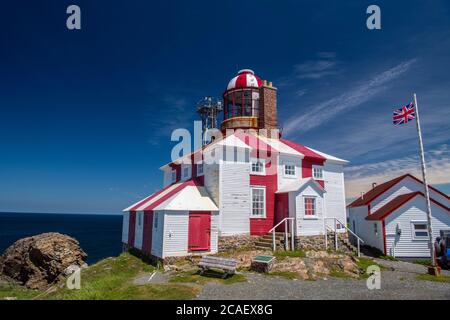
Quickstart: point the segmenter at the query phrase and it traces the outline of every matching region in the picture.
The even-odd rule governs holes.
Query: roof
[[[253,70],[247,69],[241,69],[235,77],[230,80],[227,86],[227,91],[240,88],[258,88],[262,86],[262,81],[259,77],[254,74]]]
[[[218,208],[210,198],[207,192],[198,180],[194,179],[193,179],[173,184],[166,187],[156,192],[125,209],[122,211],[140,211],[163,210],[192,210],[217,211]]]
[[[367,205],[379,196],[407,177],[409,177],[423,184],[423,182],[417,178],[410,174],[405,174],[388,181],[376,186],[376,187],[366,193],[361,197],[358,198],[348,205],[348,207],[355,207]],[[429,185],[429,188],[438,193],[442,195],[448,199],[450,199],[448,196],[437,189]]]
[[[348,161],[338,158],[291,141],[284,139],[269,138],[261,135],[257,135],[240,131],[237,131],[232,134],[221,139],[217,139],[208,145],[184,156],[170,163],[164,165],[159,169],[164,169],[173,165],[182,163],[187,160],[192,160],[195,154],[202,152],[202,150],[207,151],[220,146],[224,146],[256,149],[260,151],[273,152],[289,155],[296,156],[302,159],[323,163],[327,161],[344,165],[348,163]]]
[[[390,201],[374,213],[366,217],[366,220],[376,221],[379,220],[383,220],[393,212],[400,207],[409,201],[417,196],[425,197],[423,193],[419,191],[405,194],[397,196],[397,197]],[[431,202],[432,202],[450,212],[450,208],[447,207],[434,199],[430,198]]]
[[[301,178],[303,179],[296,180],[291,183],[285,185],[276,191],[276,193],[283,193],[297,191],[307,184],[311,183],[317,187],[324,192],[325,192],[325,190],[318,182],[311,178]]]

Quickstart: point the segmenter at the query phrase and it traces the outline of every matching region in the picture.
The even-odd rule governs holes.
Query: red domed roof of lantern
[[[239,71],[237,76],[230,80],[227,87],[227,91],[239,88],[258,88],[262,86],[262,82],[261,78],[260,78],[254,74],[253,70],[247,69],[243,69]]]

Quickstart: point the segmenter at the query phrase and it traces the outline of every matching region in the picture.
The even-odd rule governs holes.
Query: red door
[[[211,218],[211,212],[206,212],[190,211],[189,214],[188,244],[188,251],[209,251],[210,249]]]
[[[279,222],[288,217],[289,213],[288,193],[283,193],[281,194],[276,194],[275,217],[274,225],[278,224]],[[285,231],[285,223],[283,223],[275,230],[278,231]]]

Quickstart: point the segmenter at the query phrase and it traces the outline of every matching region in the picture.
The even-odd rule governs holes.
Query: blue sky
[[[401,127],[391,126],[391,111],[409,102],[414,91],[418,94],[431,182],[446,192],[450,192],[450,24],[450,3],[446,1],[244,1],[61,1],[19,1],[3,3],[0,24],[0,147],[0,211],[99,213],[117,213],[129,204],[157,190],[163,182],[158,167],[170,160],[170,132],[177,127],[193,128],[196,102],[206,95],[220,96],[230,78],[241,68],[249,68],[278,87],[279,117],[285,137],[351,161],[346,171],[347,193],[350,198],[372,184],[405,172],[418,172],[417,143],[414,123]],[[82,29],[77,31],[66,30],[66,7],[71,4],[80,5],[82,14]],[[381,7],[382,30],[369,31],[366,27],[366,7],[374,3]]]

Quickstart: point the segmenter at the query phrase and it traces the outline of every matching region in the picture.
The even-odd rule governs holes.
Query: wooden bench
[[[211,269],[216,269],[223,270],[224,274],[221,278],[226,278],[227,276],[235,273],[237,265],[237,261],[234,259],[230,259],[218,257],[208,256],[202,256],[202,257],[198,265],[200,269],[200,274],[203,274],[206,270]]]

